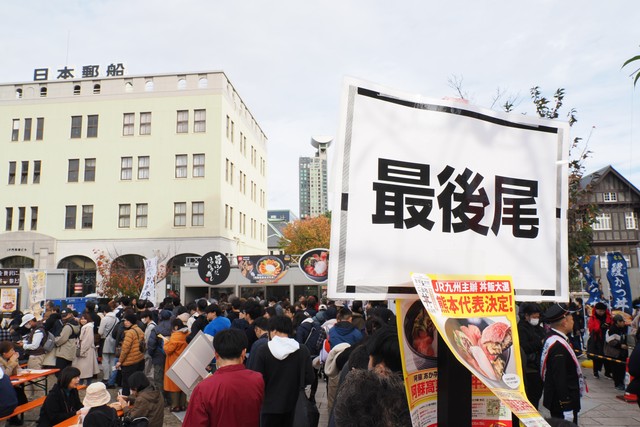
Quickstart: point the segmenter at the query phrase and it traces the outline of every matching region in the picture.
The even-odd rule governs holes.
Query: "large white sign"
[[[415,292],[410,280],[410,272],[431,271],[441,274],[488,275],[512,275],[517,299],[521,301],[568,299],[567,232],[566,225],[569,127],[567,123],[540,119],[519,114],[501,113],[452,101],[436,100],[410,95],[350,79],[345,82],[341,119],[332,186],[334,191],[328,293],[332,298],[382,299],[402,297]]]

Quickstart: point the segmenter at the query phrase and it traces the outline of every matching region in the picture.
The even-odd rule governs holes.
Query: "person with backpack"
[[[150,311],[146,310],[140,313],[140,320],[145,324],[144,335],[147,350],[144,355],[145,364],[144,371],[145,375],[152,381],[155,376],[154,365],[161,362],[164,366],[164,357],[159,357],[160,355],[154,354],[158,351],[150,352],[149,350],[151,342],[151,336],[155,335],[157,341],[157,333],[155,330],[157,326],[156,322],[154,322]],[[155,364],[152,356],[156,356]]]
[[[123,323],[124,327],[124,337],[122,344],[120,356],[118,361],[115,366],[121,370],[122,376],[122,394],[127,396],[131,393],[128,385],[128,377],[135,372],[144,371],[144,353],[146,350],[146,344],[144,340],[144,334],[141,329],[137,326],[137,317],[134,313],[125,314]]]
[[[55,350],[56,359],[55,366],[61,371],[68,366],[71,366],[76,356],[77,341],[80,333],[80,327],[73,316],[73,314],[70,310],[66,308],[60,311],[62,327],[59,334],[55,339],[55,343],[56,351]],[[56,375],[59,376],[60,372]]]
[[[41,369],[47,352],[44,347],[48,335],[41,323],[37,321],[35,317],[31,312],[27,314],[23,315],[20,327],[26,328],[31,331],[24,337],[22,341],[17,342],[16,346],[23,348],[28,359],[27,367],[30,369]]]

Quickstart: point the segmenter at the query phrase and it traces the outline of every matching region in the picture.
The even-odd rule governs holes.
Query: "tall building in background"
[[[318,216],[328,211],[327,178],[327,150],[333,139],[330,137],[312,137],[311,144],[316,150],[315,157],[299,157],[299,212],[301,218]]]
[[[106,252],[126,268],[138,271],[143,268],[143,260],[157,256],[168,272],[166,286],[177,289],[180,271],[186,260],[215,250],[231,257],[240,254],[264,253],[267,249],[267,137],[225,74],[219,71],[194,73],[133,76],[107,72],[107,76],[59,74],[36,70],[33,81],[0,85],[0,176],[3,181],[0,186],[0,268],[66,269],[67,273],[67,296],[94,292],[96,284],[96,251]]]

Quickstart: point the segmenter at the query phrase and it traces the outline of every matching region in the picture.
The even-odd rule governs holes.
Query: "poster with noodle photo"
[[[524,426],[548,426],[546,422],[526,398],[520,354],[516,323],[514,289],[511,277],[505,276],[442,276],[419,274],[412,274],[412,279],[421,303],[428,313],[435,328],[458,361],[464,365],[488,390],[484,399],[486,404],[492,397],[494,409],[498,399],[511,411],[516,414]],[[484,405],[487,409],[487,414],[499,412]],[[477,382],[474,388],[474,400],[479,387]],[[504,425],[510,425],[510,418]],[[485,424],[473,424],[479,427]]]

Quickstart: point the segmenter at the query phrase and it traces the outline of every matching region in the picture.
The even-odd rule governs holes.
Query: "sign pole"
[[[442,337],[438,333],[438,395],[437,404],[438,426],[444,427],[465,426],[470,426],[472,418],[471,405],[472,389],[471,372],[457,360]]]

